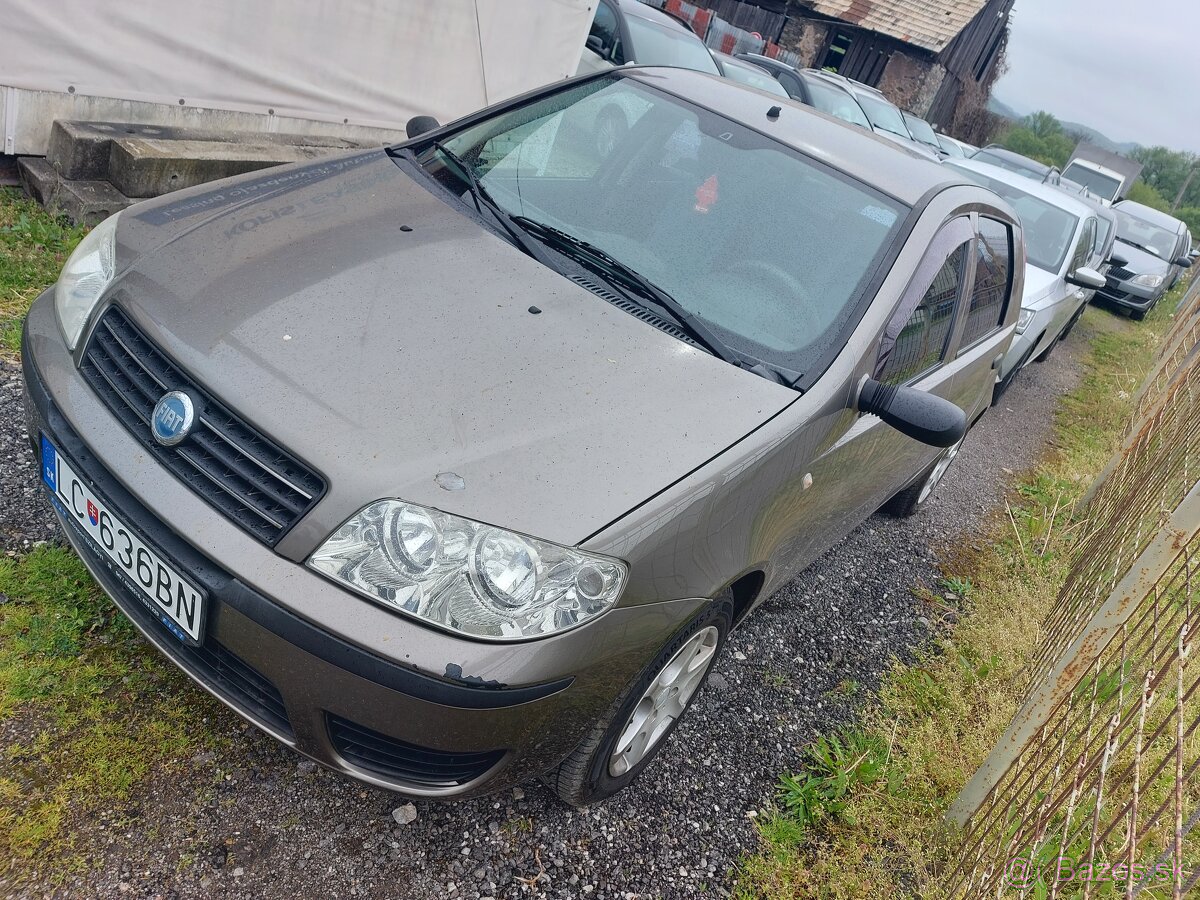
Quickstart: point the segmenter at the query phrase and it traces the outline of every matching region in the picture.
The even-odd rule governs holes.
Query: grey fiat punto
[[[468,797],[541,776],[570,804],[606,798],[638,776],[688,709],[733,627],[777,588],[881,506],[903,515],[922,507],[990,397],[1018,312],[1025,255],[1018,220],[994,193],[809,108],[718,78],[684,70],[626,68],[555,84],[443,126],[421,117],[403,145],[218,182],[136,205],[96,227],[26,319],[23,356],[30,430],[45,487],[69,539],[104,589],[151,642],[210,693],[281,742],[339,772],[416,797]],[[610,142],[597,142],[594,129],[619,111],[628,127]]]

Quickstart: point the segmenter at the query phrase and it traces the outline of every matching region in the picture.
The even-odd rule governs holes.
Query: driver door
[[[789,551],[778,556],[787,560],[789,578],[836,544],[929,466],[940,451],[899,433],[875,416],[847,411],[848,428],[810,464],[811,488],[794,497],[795,535]],[[912,386],[959,403],[962,365],[951,357],[954,324],[973,277],[975,233],[967,216],[951,220],[935,238],[926,257],[918,267],[906,293],[895,310],[880,345],[873,375],[887,384]]]

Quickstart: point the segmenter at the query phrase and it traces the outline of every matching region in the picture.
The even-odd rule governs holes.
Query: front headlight
[[[1034,311],[1030,309],[1022,308],[1019,313],[1016,328],[1016,333],[1021,334],[1025,331],[1035,315]]]
[[[371,599],[434,624],[476,638],[506,640],[537,637],[572,628],[603,613],[616,602],[624,586],[628,570],[623,562],[546,542],[435,510],[396,500],[381,500],[367,507],[343,524],[311,557],[307,564],[319,573]]]
[[[1156,288],[1164,282],[1164,276],[1155,274],[1140,274],[1129,280],[1130,284],[1151,288]]]
[[[74,350],[90,316],[102,294],[112,280],[115,270],[115,234],[119,213],[111,216],[97,225],[81,240],[64,267],[55,286],[55,307],[60,327],[68,349]]]

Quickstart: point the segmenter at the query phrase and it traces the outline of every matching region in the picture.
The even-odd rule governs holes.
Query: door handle
[[[994,358],[991,364],[992,371],[993,370],[999,371],[1001,367],[1006,354],[1001,353]]]

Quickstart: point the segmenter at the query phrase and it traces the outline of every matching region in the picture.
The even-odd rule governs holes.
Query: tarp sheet
[[[414,114],[431,114],[445,121],[523,91],[574,74],[591,19],[592,0],[111,0],[4,0],[0,7],[0,86],[257,113],[399,129]]]

